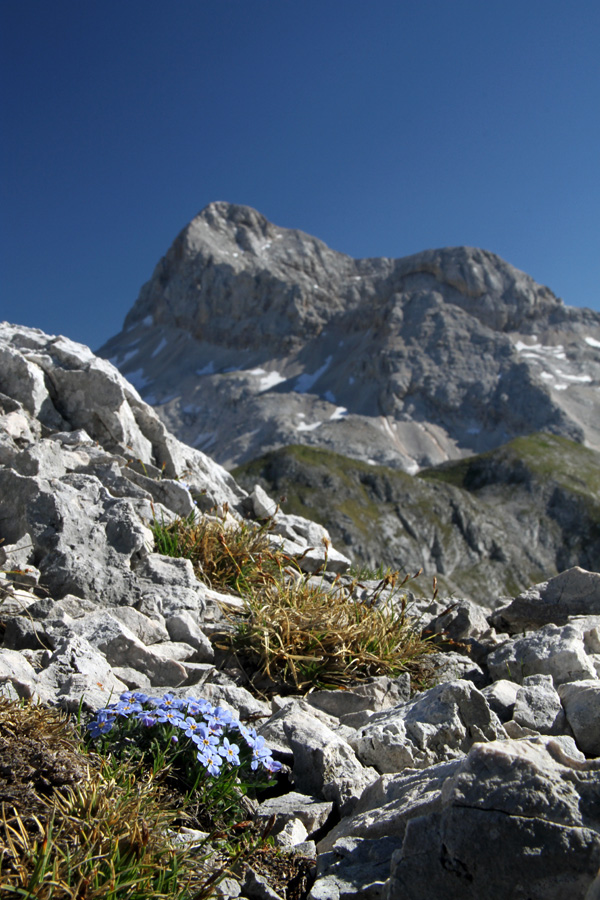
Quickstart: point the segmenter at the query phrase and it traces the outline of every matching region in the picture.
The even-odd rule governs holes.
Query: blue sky
[[[550,287],[569,304],[600,309],[600,9],[597,0],[470,0],[163,0],[2,0],[0,7],[0,156],[1,275],[0,318],[64,334],[97,348],[119,329],[141,286],[182,227],[209,202],[220,199],[253,206],[278,225],[299,228],[352,256],[403,256],[428,248],[466,244],[491,250]]]

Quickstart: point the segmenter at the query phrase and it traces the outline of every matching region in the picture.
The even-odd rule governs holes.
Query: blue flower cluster
[[[213,706],[204,699],[187,698],[179,699],[167,692],[162,698],[148,696],[144,693],[127,691],[121,694],[118,702],[96,712],[95,717],[87,726],[91,737],[95,739],[110,732],[120,719],[135,720],[142,728],[151,728],[157,725],[170,725],[174,728],[171,739],[175,744],[183,734],[195,744],[197,759],[210,775],[215,776],[221,774],[223,763],[227,763],[232,767],[240,766],[248,758],[251,770],[256,770],[261,767],[273,775],[281,769],[281,764],[275,761],[263,737],[257,735],[255,729],[246,727],[226,709]]]

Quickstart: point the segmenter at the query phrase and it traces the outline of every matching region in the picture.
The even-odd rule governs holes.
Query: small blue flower
[[[235,744],[231,744],[228,738],[224,736],[221,746],[218,747],[218,753],[233,766],[240,766],[239,747]]]
[[[205,700],[198,700],[194,698],[187,698],[187,711],[191,716],[195,716],[202,715],[207,709],[211,705]]]
[[[202,750],[197,753],[197,758],[210,774],[217,777],[220,773],[220,768],[222,764],[222,759],[218,753],[212,752],[209,750]]]
[[[215,747],[218,745],[219,741],[218,737],[214,735],[206,724],[202,723],[201,722],[196,732],[197,741],[195,741],[201,749],[207,750]]]
[[[268,771],[274,774],[278,773],[282,768],[282,763],[276,761],[270,756],[262,760],[263,767]]]
[[[178,723],[179,720],[183,719],[183,715],[179,710],[166,708],[168,709],[156,709],[156,721],[159,723],[169,723],[174,725]]]
[[[256,770],[260,764],[264,764],[264,760],[271,758],[271,752],[266,745],[265,740],[261,735],[254,740],[252,748],[252,754],[251,769]]]
[[[192,738],[200,733],[200,728],[204,726],[191,716],[189,716],[177,722],[178,727],[185,731],[185,736]]]
[[[133,692],[133,699],[138,702],[142,704],[146,703],[150,700],[149,696],[142,692]]]
[[[142,712],[138,713],[137,718],[143,726],[148,727],[155,725],[157,721],[157,717],[153,712],[144,710]]]
[[[257,736],[256,730],[253,728],[249,728],[241,723],[237,723],[237,729],[242,737],[243,737],[247,745],[251,747],[253,746]]]
[[[160,701],[160,705],[162,708],[181,709],[186,705],[186,701],[177,698],[172,694],[166,693]]]
[[[213,717],[219,725],[223,726],[223,727],[231,724],[234,717],[230,711],[222,707],[219,706],[214,709],[213,713]]]
[[[115,705],[115,713],[120,716],[127,717],[132,714],[142,712],[142,707],[140,703],[133,700],[127,700],[125,701],[121,701]]]
[[[102,710],[97,713],[96,719],[89,723],[88,722],[87,728],[92,738],[96,739],[102,735],[107,733],[112,729],[115,719],[107,710]]]

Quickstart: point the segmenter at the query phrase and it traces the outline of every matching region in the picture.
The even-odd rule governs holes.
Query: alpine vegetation
[[[204,817],[210,820],[214,815],[213,807],[217,807],[222,818],[231,807],[238,813],[236,800],[254,787],[265,786],[265,772],[272,776],[281,770],[283,764],[275,761],[263,737],[259,736],[253,727],[244,725],[227,709],[193,697],[179,698],[168,692],[161,697],[149,696],[142,692],[128,691],[121,694],[119,701],[99,710],[87,726],[89,736],[98,743],[102,753],[110,752],[133,761],[145,762],[154,772],[167,768],[174,773],[189,797],[199,793],[204,809]]]

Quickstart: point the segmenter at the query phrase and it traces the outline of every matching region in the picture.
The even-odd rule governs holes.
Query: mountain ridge
[[[299,231],[279,228],[253,209],[219,202],[208,205],[177,237],[126,317],[124,330],[98,351],[116,364],[154,406],[170,429],[229,468],[277,447],[302,442],[412,472],[431,465],[485,451],[530,431],[550,431],[600,450],[600,314],[568,307],[549,290],[489,251],[463,247],[432,250],[399,259],[375,258],[356,260]]]

